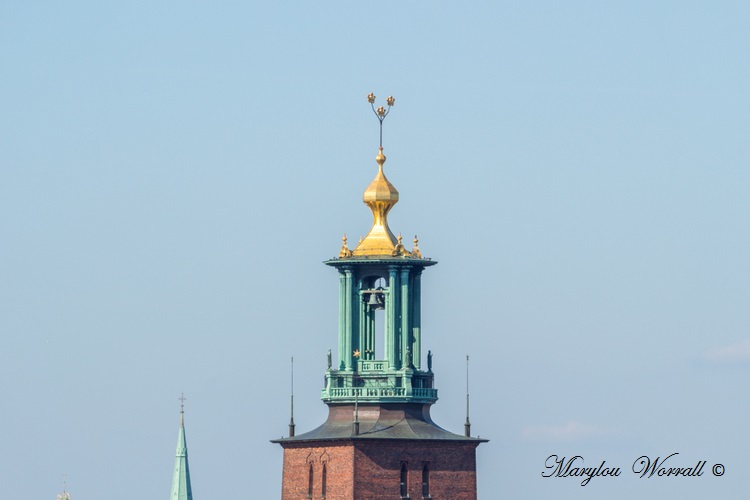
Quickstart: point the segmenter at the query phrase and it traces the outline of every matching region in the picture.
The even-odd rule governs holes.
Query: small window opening
[[[308,491],[307,496],[308,498],[312,498],[313,492],[313,464],[310,464],[309,470]]]
[[[327,469],[326,464],[323,464],[322,475],[322,498],[326,498],[327,486]]]
[[[424,463],[422,471],[422,496],[425,498],[430,498],[429,487],[429,463]]]
[[[408,475],[407,470],[406,463],[402,463],[400,478],[400,492],[401,498],[408,498]]]

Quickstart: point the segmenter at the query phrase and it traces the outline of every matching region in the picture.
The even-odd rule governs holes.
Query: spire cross
[[[391,95],[386,99],[387,109],[381,106],[376,109],[374,105],[376,96],[372,93],[367,96],[368,101],[371,105],[373,111],[379,121],[380,135],[379,147],[382,151],[383,146],[382,135],[383,126],[383,122],[385,118],[389,113],[391,109],[395,102],[395,100]]]
[[[181,404],[181,408],[180,413],[183,414],[184,414],[184,402],[187,398],[184,395],[184,393],[181,393],[181,397],[177,399],[179,400]]]

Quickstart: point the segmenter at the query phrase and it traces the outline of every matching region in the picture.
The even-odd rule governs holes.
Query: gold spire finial
[[[382,106],[375,108],[376,96],[371,92],[367,97],[372,109],[378,120],[379,124],[380,138],[378,154],[375,159],[378,165],[378,171],[375,178],[366,189],[363,195],[363,200],[373,212],[373,225],[369,232],[351,253],[355,256],[368,255],[391,255],[396,247],[396,239],[390,230],[387,223],[387,215],[390,210],[398,201],[398,192],[385,176],[382,169],[387,157],[383,154],[382,135],[383,122],[395,103],[395,99],[390,95],[386,100],[387,108]]]
[[[385,117],[389,114],[391,107],[395,104],[395,100],[393,96],[389,96],[386,100],[387,109],[381,106],[376,109],[374,105],[376,97],[373,93],[369,93],[367,97],[368,102],[371,104],[372,109],[379,121],[380,129],[380,140],[379,144],[381,151],[383,146],[382,135],[382,127]]]
[[[375,159],[379,166],[381,170],[387,158],[386,157],[383,153],[383,149],[384,148],[380,147],[379,152]]]

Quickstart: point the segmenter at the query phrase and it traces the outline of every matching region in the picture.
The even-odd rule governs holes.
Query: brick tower
[[[353,251],[348,249],[346,236],[338,258],[325,262],[339,272],[339,323],[337,365],[329,352],[322,399],[329,407],[329,418],[319,427],[305,434],[295,435],[293,420],[290,424],[290,437],[274,440],[284,448],[282,500],[322,499],[331,500],[371,500],[406,499],[475,500],[477,496],[476,481],[476,447],[485,440],[469,436],[468,416],[465,435],[454,434],[437,426],[430,417],[430,407],[438,400],[430,352],[426,356],[426,368],[422,363],[421,300],[421,276],[423,270],[438,263],[422,256],[415,236],[413,249],[409,252],[388,227],[387,215],[399,198],[398,192],[383,173],[382,123],[394,103],[392,96],[387,99],[387,109],[374,107],[375,98],[371,93],[367,98],[380,122],[380,148],[377,156],[378,172],[364,193],[363,200],[372,211],[374,222],[368,234]]]

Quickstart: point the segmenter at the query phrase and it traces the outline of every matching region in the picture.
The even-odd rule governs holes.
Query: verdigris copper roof
[[[173,476],[172,489],[170,500],[192,500],[192,495],[189,470],[188,461],[188,457],[186,441],[184,423],[184,410],[181,410],[179,431],[176,452],[175,467]]]

